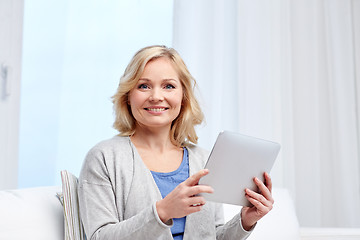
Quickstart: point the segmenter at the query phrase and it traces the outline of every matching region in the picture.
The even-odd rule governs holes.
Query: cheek
[[[128,104],[132,107],[131,108],[138,106],[140,104],[141,104],[143,96],[137,92],[135,90],[134,92],[130,92],[128,100]]]
[[[131,93],[130,95],[129,93],[128,102],[128,106],[130,111],[134,118],[136,118],[137,114],[137,109],[139,106],[139,96],[136,95],[138,94]]]
[[[181,96],[179,97],[173,98],[171,105],[175,108],[179,110],[181,109],[182,105],[182,98]]]
[[[174,103],[181,106],[182,105],[183,97],[183,93],[184,92],[180,91],[175,94],[173,100],[174,98]]]

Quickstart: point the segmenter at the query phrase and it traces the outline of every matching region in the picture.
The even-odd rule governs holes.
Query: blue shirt
[[[184,149],[183,155],[183,159],[181,164],[177,170],[171,172],[165,173],[151,171],[151,172],[163,198],[164,198],[177,186],[188,178],[189,178],[189,168],[188,153],[186,148],[182,148]],[[171,230],[174,240],[182,240],[184,232],[185,227],[186,217],[181,218],[173,218],[173,222],[174,224]]]

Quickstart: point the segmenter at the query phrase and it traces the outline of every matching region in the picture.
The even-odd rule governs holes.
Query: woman
[[[209,173],[204,167],[208,153],[195,145],[198,141],[194,126],[202,122],[203,115],[193,92],[195,82],[178,53],[173,49],[162,46],[151,46],[142,49],[135,54],[125,71],[113,100],[116,117],[114,126],[121,134],[98,144],[90,150],[85,160],[79,179],[79,194],[80,212],[86,234],[88,239],[238,239],[246,239],[257,221],[271,210],[273,203],[271,192],[271,178],[265,173],[266,185],[257,179],[253,180],[262,192],[259,194],[247,189],[245,194],[254,207],[245,207],[228,223],[224,224],[222,204],[207,202],[198,193],[213,193],[211,186],[198,185],[199,179]]]

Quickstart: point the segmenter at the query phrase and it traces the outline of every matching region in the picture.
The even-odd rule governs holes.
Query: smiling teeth
[[[164,111],[166,109],[164,108],[148,108],[149,111],[158,112]]]

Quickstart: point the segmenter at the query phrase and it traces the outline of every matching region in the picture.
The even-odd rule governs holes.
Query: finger
[[[262,181],[257,178],[254,178],[254,181],[256,185],[257,185],[261,192],[261,193],[267,200],[272,201],[273,201],[272,195],[270,191],[265,185]]]
[[[266,187],[269,189],[270,193],[272,193],[272,181],[270,176],[266,171],[264,174]]]
[[[212,187],[205,185],[195,185],[197,186],[193,186],[189,188],[188,193],[187,195],[189,196],[193,196],[198,194],[201,193],[213,193],[214,191]]]
[[[208,174],[209,172],[209,170],[208,169],[204,169],[202,170],[201,170],[188,178],[184,183],[189,186],[192,186],[197,185],[201,177],[202,177]]]
[[[271,206],[266,206],[261,203],[263,202],[261,202],[256,199],[251,197],[252,196],[246,195],[246,197],[251,204],[260,212],[265,213],[269,212],[272,208],[272,204]]]
[[[272,201],[267,199],[268,198],[266,198],[261,194],[255,192],[249,189],[246,189],[245,191],[247,196],[248,196],[258,201],[259,202],[263,205],[267,207],[270,207],[272,205]]]
[[[197,205],[199,206],[193,206],[189,208],[188,208],[186,216],[187,215],[197,212],[198,212],[202,210],[202,205]]]
[[[193,207],[196,206],[201,206],[206,204],[206,200],[202,197],[191,197],[190,199],[189,197],[188,205]]]

